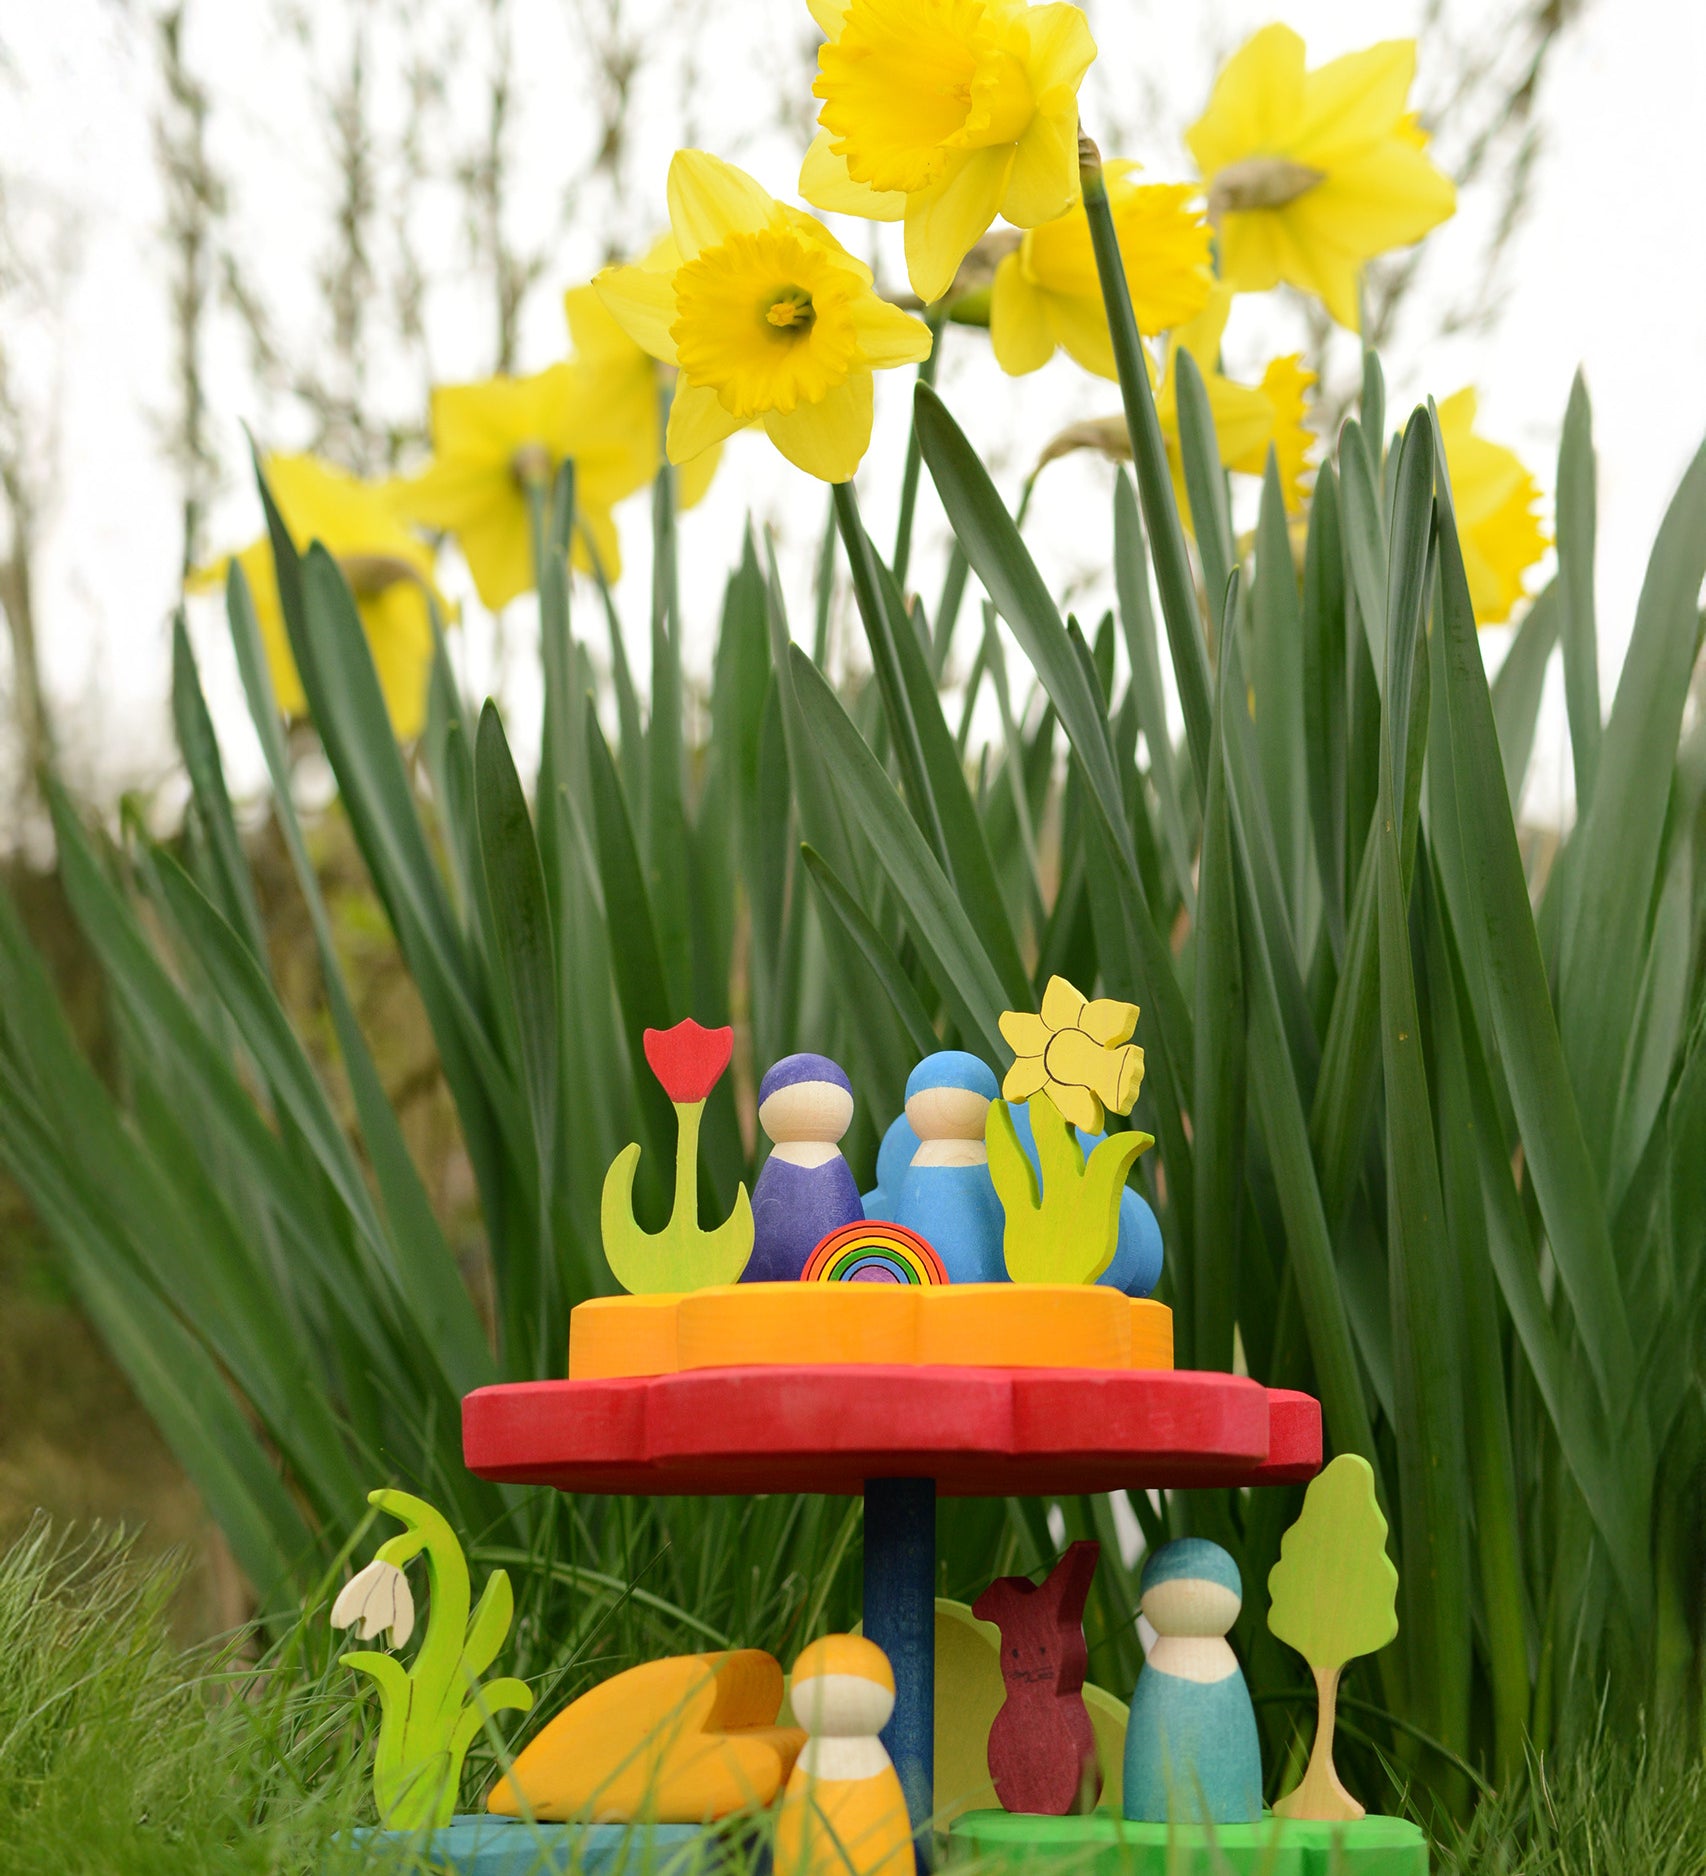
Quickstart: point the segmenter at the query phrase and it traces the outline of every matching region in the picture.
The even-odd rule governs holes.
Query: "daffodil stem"
[[[1081,141],[1082,194],[1113,348],[1141,500],[1186,723],[1187,736],[1199,789],[1205,796],[1212,711],[1207,652],[1184,535],[1177,510],[1164,443],[1107,196],[1099,157]]]
[[[904,465],[896,539],[892,567],[897,587],[905,591],[921,466],[921,444],[915,421],[909,431],[907,452]],[[918,366],[917,381],[922,384],[934,385],[945,319],[942,310],[934,309],[926,317],[933,338],[930,351]]]

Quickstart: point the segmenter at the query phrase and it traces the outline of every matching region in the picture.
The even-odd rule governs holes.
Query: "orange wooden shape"
[[[786,1781],[806,1737],[801,1730],[776,1726],[783,1692],[783,1672],[774,1657],[756,1649],[669,1658],[624,1671],[589,1691],[554,1718],[516,1758],[511,1774],[497,1782],[486,1804],[494,1815],[520,1816],[519,1793],[537,1819],[550,1821],[701,1823],[772,1802]]]
[[[1087,1285],[753,1284],[712,1287],[680,1295],[615,1296],[582,1303],[571,1314],[569,1378],[583,1380],[649,1376],[727,1367],[850,1365],[1169,1370],[1173,1364],[1171,1311],[1151,1298],[1130,1299],[1107,1287]]]

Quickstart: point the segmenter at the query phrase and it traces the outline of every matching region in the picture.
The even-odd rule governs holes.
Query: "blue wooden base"
[[[456,1816],[447,1827],[411,1832],[365,1829],[354,1832],[377,1870],[409,1859],[410,1869],[428,1863],[455,1876],[596,1876],[668,1876],[695,1868],[702,1843],[716,1833],[696,1825],[536,1824],[484,1814]]]
[[[919,1871],[928,1870],[929,1822],[933,1808],[936,1525],[936,1491],[933,1479],[867,1479],[864,1497],[863,1633],[887,1654],[896,1680],[896,1707],[882,1738],[900,1778],[915,1831]]]

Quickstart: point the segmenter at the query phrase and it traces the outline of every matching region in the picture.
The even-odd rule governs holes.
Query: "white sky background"
[[[35,595],[45,681],[72,785],[102,805],[137,787],[168,815],[177,797],[168,713],[169,633],[180,547],[179,495],[160,442],[173,394],[163,210],[149,127],[159,85],[147,12],[103,0],[0,0],[0,161],[24,232],[59,244],[66,262],[49,303],[11,316],[6,349],[55,453]],[[1460,295],[1478,250],[1475,202],[1434,239],[1417,302],[1386,356],[1390,421],[1419,397],[1479,386],[1482,431],[1519,449],[1551,497],[1559,423],[1575,365],[1587,369],[1600,462],[1598,580],[1603,692],[1610,698],[1654,529],[1706,426],[1705,10],[1694,0],[1591,0],[1548,64],[1540,117],[1546,135],[1532,214],[1517,238],[1501,313],[1490,332],[1433,341],[1431,314]],[[661,225],[663,172],[675,143],[691,139],[742,162],[779,195],[791,195],[803,140],[781,111],[803,103],[813,31],[800,0],[633,0],[624,17],[664,19],[638,90],[628,199],[586,194],[525,313],[520,365],[534,370],[563,354],[560,291],[596,268],[608,240],[637,240]],[[306,341],[321,316],[313,271],[323,257],[335,180],[314,81],[336,81],[349,0],[296,0],[310,50],[266,0],[225,0],[191,9],[188,62],[213,94],[213,157],[231,183],[237,242],[280,330]],[[1107,153],[1140,156],[1156,181],[1190,175],[1178,133],[1199,113],[1218,61],[1254,27],[1281,16],[1306,36],[1312,62],[1418,27],[1421,0],[1296,0],[1281,15],[1262,0],[1218,0],[1211,8],[1094,0],[1086,7],[1103,53],[1086,92],[1085,121]],[[711,497],[683,522],[682,579],[689,669],[706,669],[722,586],[747,509],[778,530],[798,635],[809,633],[809,571],[826,507],[825,492],[753,436],[733,440]],[[516,0],[515,224],[524,245],[551,236],[594,129],[568,0]],[[1022,382],[997,372],[982,334],[949,329],[939,388],[1011,497],[1041,444],[1066,421],[1116,409],[1118,392],[1061,359]],[[1110,470],[1078,457],[1051,467],[1040,482],[1027,534],[1050,583],[1093,619],[1106,601]],[[226,483],[209,528],[211,546],[239,547],[259,531],[259,504],[242,478],[243,420],[271,447],[301,446],[303,417],[257,393],[241,339],[227,318],[216,325],[206,365]],[[446,186],[422,242],[441,258],[427,325],[433,372],[442,380],[484,375],[492,364],[489,289],[458,257],[460,207]],[[531,606],[519,603],[496,633],[453,562],[445,585],[468,600],[457,655],[470,690],[499,692],[520,754],[536,744]],[[260,773],[216,603],[196,605],[191,624],[236,791],[254,792]],[[877,433],[858,486],[872,534],[891,539],[911,373],[880,375]],[[1254,379],[1266,357],[1301,342],[1297,312],[1276,295],[1238,301],[1225,346],[1230,375]],[[1541,819],[1569,813],[1561,680],[1555,667],[1531,780],[1530,811]],[[622,512],[630,657],[645,671],[647,508],[643,496]],[[933,605],[945,529],[926,482],[914,562],[916,584]],[[375,358],[374,383],[400,414],[419,408],[420,361]],[[484,77],[471,60],[450,103],[474,135]],[[395,125],[404,106],[400,79],[374,61],[379,118]],[[899,286],[903,273],[886,231],[876,235],[880,279]],[[1474,21],[1479,0],[1445,0],[1447,21]],[[576,623],[599,649],[603,632],[583,597]],[[840,222],[847,244],[869,252],[875,230]],[[858,657],[857,628],[842,614],[837,650]],[[958,664],[976,642],[968,603]],[[689,121],[679,105],[682,74],[691,74]]]

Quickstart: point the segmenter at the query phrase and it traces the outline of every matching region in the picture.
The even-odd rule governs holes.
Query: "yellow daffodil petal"
[[[946,293],[967,253],[991,224],[999,209],[1013,161],[1014,147],[1007,145],[971,151],[951,165],[942,182],[908,196],[905,217],[905,248],[912,287],[927,304]]]
[[[1045,987],[1041,1010],[1041,1020],[1051,1032],[1075,1027],[1087,1000],[1069,981],[1058,975],[1053,975]]]
[[[479,506],[464,512],[455,527],[456,537],[483,606],[496,611],[533,588],[532,541],[525,502],[500,499],[484,500]]]
[[[862,358],[870,367],[881,368],[921,362],[929,355],[933,343],[930,328],[925,322],[874,295],[866,295],[852,305],[850,315]]]
[[[763,418],[766,432],[779,451],[799,468],[830,483],[850,481],[869,443],[873,418],[873,380],[869,369],[858,369],[816,403],[799,403],[791,412],[771,411]]]
[[[1067,92],[1074,100],[1083,78],[1096,56],[1097,49],[1084,12],[1076,5],[1062,4],[1030,5],[1021,16],[1029,35],[1030,46],[1025,74],[1039,108],[1046,111],[1056,106],[1059,92]]]
[[[1223,283],[1216,283],[1199,313],[1173,331],[1172,346],[1189,352],[1206,375],[1217,371],[1222,341],[1233,298],[1232,290]]]
[[[1087,1033],[1101,1048],[1108,1049],[1127,1042],[1135,1028],[1140,1012],[1136,1004],[1103,998],[1087,1001],[1080,1015],[1077,1026]]]
[[[685,510],[693,508],[708,491],[721,458],[721,444],[714,444],[678,467],[676,479],[676,495],[679,508]]]
[[[827,38],[834,39],[839,33],[846,13],[849,0],[807,0],[808,7],[815,22]]]
[[[1315,439],[1306,422],[1307,392],[1316,382],[1316,374],[1306,369],[1298,353],[1270,360],[1259,387],[1273,410],[1273,444],[1281,486],[1288,511],[1295,512],[1301,507],[1308,464],[1307,457]]]
[[[735,166],[702,150],[679,150],[672,159],[668,175],[667,196],[672,231],[684,263],[697,257],[701,249],[724,242],[730,234],[759,232],[770,224],[776,204],[755,180]]]
[[[1051,116],[1038,115],[1014,149],[1012,165],[1000,203],[1000,212],[1012,225],[1029,229],[1066,215],[1078,195],[1077,118],[1075,102],[1069,110]]]
[[[1048,1080],[1040,1054],[1018,1057],[1009,1067],[1002,1083],[1002,1097],[1009,1102],[1023,1102],[1044,1091]]]
[[[1046,1091],[1064,1118],[1073,1126],[1092,1134],[1103,1131],[1105,1119],[1102,1103],[1088,1089],[1058,1083],[1050,1077]]]
[[[1026,277],[1017,252],[1007,254],[998,265],[993,282],[990,307],[990,340],[997,363],[1010,375],[1025,375],[1048,363],[1057,342],[1043,294]]]
[[[673,277],[633,265],[606,267],[593,279],[592,288],[605,309],[631,341],[652,357],[674,365],[676,361],[676,346],[669,329],[676,312]]]
[[[1315,160],[1323,166],[1338,152],[1356,151],[1390,134],[1394,126],[1407,117],[1406,102],[1417,64],[1415,40],[1390,40],[1334,59],[1306,77],[1298,134],[1307,139]]]
[[[1104,306],[1098,295],[1095,299],[1058,296],[1049,299],[1048,314],[1053,337],[1083,369],[1110,380],[1118,377]]]
[[[601,574],[605,580],[612,583],[621,576],[620,539],[614,516],[609,508],[585,502],[577,502],[575,534],[571,559],[577,570],[590,574]]]
[[[819,209],[883,221],[900,220],[905,213],[906,197],[901,191],[881,191],[851,178],[845,157],[833,151],[831,133],[821,129],[813,138],[802,165],[798,185],[799,195]]]
[[[671,464],[681,465],[690,462],[740,429],[746,420],[727,411],[712,388],[691,386],[683,379],[678,379],[671,405],[666,437],[666,451]]]
[[[1524,593],[1526,575],[1545,553],[1547,539],[1536,512],[1540,490],[1514,451],[1473,433],[1478,403],[1473,388],[1466,388],[1439,403],[1438,415],[1464,563],[1477,626],[1504,623]]]
[[[1202,175],[1209,177],[1255,151],[1282,149],[1303,108],[1306,54],[1303,39],[1289,27],[1277,23],[1260,29],[1228,61],[1217,78],[1203,117],[1186,133],[1185,142]]]
[[[435,649],[424,591],[412,581],[396,581],[382,592],[360,602],[359,610],[394,732],[401,741],[413,740],[425,725],[428,686]]]
[[[1033,1013],[1018,1011],[1005,1011],[998,1018],[1001,1034],[1018,1057],[1040,1057],[1053,1033],[1044,1018]]]

